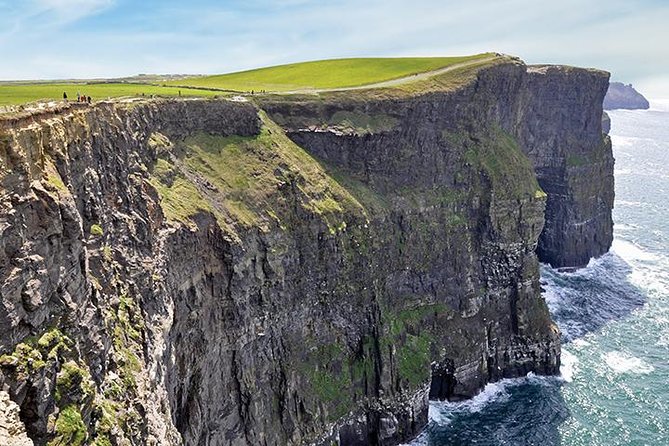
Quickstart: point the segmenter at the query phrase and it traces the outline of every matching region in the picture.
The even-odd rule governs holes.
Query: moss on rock
[[[48,446],[81,446],[85,444],[88,437],[87,428],[83,421],[81,413],[75,404],[64,407],[59,413],[55,425],[55,438],[48,442]]]

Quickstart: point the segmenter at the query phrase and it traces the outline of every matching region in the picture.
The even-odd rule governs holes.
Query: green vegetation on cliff
[[[363,213],[362,205],[343,187],[328,175],[322,166],[303,149],[294,144],[278,126],[261,113],[264,125],[259,135],[248,137],[231,136],[227,137],[199,133],[177,142],[174,149],[165,148],[158,153],[160,157],[152,169],[151,183],[161,195],[161,206],[170,220],[185,222],[200,211],[212,212],[224,227],[238,226],[247,227],[258,225],[265,228],[275,223],[281,227],[287,227],[291,222],[283,220],[292,214],[292,204],[285,202],[284,191],[290,190],[296,193],[303,209],[321,217],[333,233],[347,228],[344,216],[347,212]]]
[[[49,442],[49,446],[79,446],[85,444],[87,437],[87,430],[80,412],[76,406],[70,405],[61,410],[56,421],[55,428],[56,436],[53,440]]]
[[[392,351],[395,347],[397,358],[397,369],[399,378],[413,388],[416,388],[429,377],[431,350],[431,345],[434,341],[434,335],[423,327],[429,326],[436,318],[445,318],[452,317],[454,313],[448,306],[441,302],[402,310],[396,313],[387,309],[384,313],[384,322],[387,331],[380,341],[383,348]]]
[[[327,421],[333,421],[349,412],[353,402],[352,395],[352,367],[359,369],[364,366],[360,363],[352,361],[348,354],[348,350],[345,345],[335,342],[335,343],[312,346],[308,349],[309,352],[297,368],[301,374],[305,375],[308,383],[317,399],[319,405],[330,408],[327,414]]]
[[[90,404],[95,395],[95,388],[88,368],[77,356],[73,341],[56,328],[51,328],[39,337],[31,337],[16,346],[14,352],[0,357],[0,368],[5,375],[20,381],[28,382],[49,377],[53,387],[53,393],[58,413],[53,415],[54,429],[48,446],[83,445],[88,436],[87,428],[82,417],[83,407]]]
[[[442,132],[442,138],[451,144],[463,146],[466,150],[463,155],[464,162],[477,168],[483,172],[491,182],[496,195],[503,198],[519,198],[528,197],[541,198],[545,196],[536,179],[530,161],[522,152],[516,140],[509,134],[500,128],[492,128],[471,139],[466,133],[460,133]]]

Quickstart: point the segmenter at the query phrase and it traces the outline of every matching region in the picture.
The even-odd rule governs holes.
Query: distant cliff
[[[611,82],[603,104],[605,110],[624,109],[648,109],[650,105],[648,101],[644,96],[634,89],[631,84],[626,85],[619,82]]]
[[[602,100],[608,84],[608,73],[564,67],[528,67],[515,58],[501,57],[489,63],[397,88],[316,95],[255,97],[255,102],[153,100],[62,109],[48,115],[7,120],[0,135],[0,283],[0,386],[20,408],[20,417],[35,444],[264,445],[396,444],[414,437],[427,423],[428,398],[457,400],[473,396],[490,381],[534,373],[557,374],[560,366],[560,336],[539,290],[539,258],[559,266],[581,266],[610,245],[613,190],[611,145],[601,128]]]

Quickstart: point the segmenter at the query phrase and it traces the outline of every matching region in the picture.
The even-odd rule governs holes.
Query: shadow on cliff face
[[[630,282],[631,266],[623,259],[615,253],[610,253],[590,262],[588,267],[572,272],[560,272],[546,265],[541,268],[541,284],[553,318],[561,329],[563,343],[568,343],[589,333],[598,330],[610,321],[624,318],[637,308],[645,304],[646,298],[642,291]]]

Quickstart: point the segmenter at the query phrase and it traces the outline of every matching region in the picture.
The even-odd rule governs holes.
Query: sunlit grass
[[[70,101],[76,101],[78,91],[82,95],[91,96],[94,101],[111,98],[130,96],[152,95],[165,96],[178,96],[180,91],[183,96],[213,96],[222,93],[211,91],[159,86],[142,84],[118,83],[77,84],[73,83],[45,83],[41,84],[10,84],[0,85],[0,105],[17,105],[37,101],[62,100],[65,91]]]
[[[405,77],[436,70],[460,63],[486,58],[491,54],[481,54],[472,56],[456,57],[383,58],[359,58],[316,61],[283,65],[221,75],[188,78],[169,82],[165,85],[192,86],[244,92],[257,91],[272,91],[276,92],[307,89],[328,89],[361,86]]]

